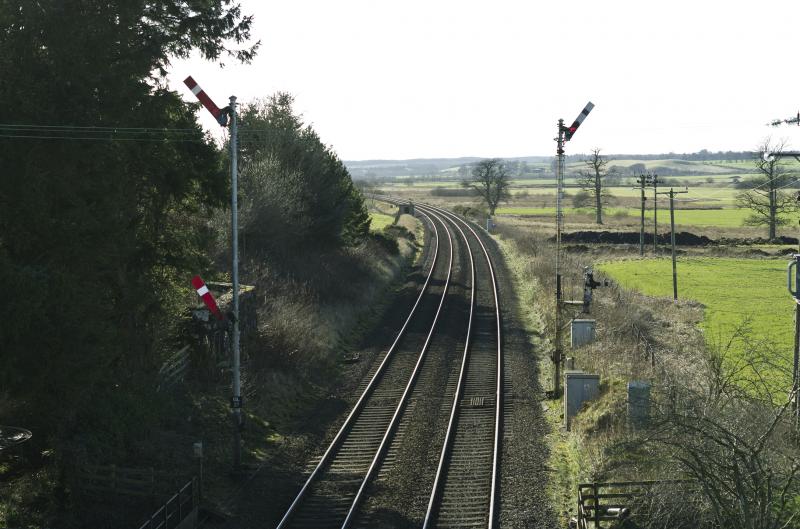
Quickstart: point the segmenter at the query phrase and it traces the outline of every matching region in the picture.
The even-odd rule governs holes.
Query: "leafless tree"
[[[767,225],[769,239],[775,239],[777,226],[786,224],[788,220],[781,215],[796,211],[796,202],[789,192],[781,190],[789,185],[792,174],[786,169],[784,160],[778,156],[767,156],[771,153],[782,153],[786,147],[786,140],[774,142],[768,137],[758,146],[754,161],[759,175],[749,181],[754,187],[739,194],[736,198],[738,207],[750,209],[753,213],[746,219],[745,224],[754,226]]]
[[[502,201],[508,201],[510,194],[508,190],[511,184],[509,174],[505,163],[500,159],[495,158],[480,161],[473,168],[470,178],[462,182],[462,186],[476,190],[489,209],[490,215],[493,216],[498,205]]]
[[[589,156],[584,162],[586,166],[586,170],[580,171],[579,181],[583,190],[588,194],[588,206],[595,210],[597,224],[603,224],[602,210],[611,196],[607,190],[605,184],[605,179],[609,172],[607,169],[608,160],[600,154],[601,148],[594,148]]]
[[[787,401],[785,389],[777,392],[777,381],[789,378],[785,368],[775,361],[776,355],[767,341],[752,342],[746,322],[723,342],[711,348],[706,363],[695,367],[700,372],[685,378],[694,378],[691,382],[679,382],[670,387],[669,396],[657,402],[654,424],[644,436],[644,443],[662,449],[662,457],[673,464],[673,469],[696,482],[699,500],[714,526],[735,529],[780,529],[797,527],[800,517],[796,502],[800,491],[800,458],[795,421],[792,415],[792,394]]]

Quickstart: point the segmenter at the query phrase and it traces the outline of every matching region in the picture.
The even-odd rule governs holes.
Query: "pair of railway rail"
[[[447,407],[447,424],[432,485],[424,492],[428,498],[422,528],[447,527],[495,527],[498,514],[498,490],[503,412],[503,369],[501,323],[497,281],[489,252],[473,226],[448,211],[431,206],[416,204],[417,213],[430,226],[435,244],[426,279],[400,331],[368,380],[357,402],[279,523],[276,529],[370,527],[371,521],[363,506],[386,467],[403,463],[397,449],[416,402],[425,397],[413,395],[420,380],[428,375],[425,371],[431,344],[441,324],[441,315],[453,283],[456,241],[469,257],[469,305],[457,378],[442,388],[443,406]],[[432,320],[424,321],[426,313],[433,313]],[[452,347],[452,339],[445,347]]]

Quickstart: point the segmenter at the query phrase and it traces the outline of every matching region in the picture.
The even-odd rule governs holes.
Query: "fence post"
[[[153,467],[149,467],[150,491],[149,489],[150,494],[150,498],[151,502],[155,500],[156,495],[155,488],[155,474],[154,469]]]
[[[594,506],[594,516],[595,520],[594,521],[595,529],[600,529],[600,520],[599,495],[599,488],[597,482],[593,482]]]

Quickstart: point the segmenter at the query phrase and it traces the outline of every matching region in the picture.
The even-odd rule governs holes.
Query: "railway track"
[[[420,479],[415,494],[429,500],[427,510],[414,517],[424,521],[424,527],[494,527],[502,414],[502,368],[500,322],[496,279],[489,255],[478,234],[470,225],[446,211],[427,206],[417,206],[420,216],[431,226],[436,244],[428,275],[415,304],[395,340],[372,375],[356,405],[315,467],[279,524],[277,529],[306,527],[321,528],[373,526],[369,502],[375,492],[374,482],[381,481],[384,491],[392,488],[390,468],[406,464],[401,456],[405,433],[411,421],[429,420],[422,413],[431,414],[430,400],[437,402],[448,418],[447,423],[434,426],[447,432],[433,435],[428,450],[441,451],[434,478]],[[437,327],[450,290],[455,253],[467,254],[470,266],[463,273],[469,284],[468,315],[449,314],[445,320],[451,326],[463,326],[461,331],[451,328],[446,336],[437,336]],[[437,370],[444,362],[449,373],[446,384],[437,383]],[[460,358],[452,353],[455,343],[464,344]],[[439,342],[430,353],[433,338]],[[431,417],[431,429],[437,422]]]
[[[475,275],[484,279],[477,283],[474,295],[473,337],[465,349],[445,440],[423,527],[430,528],[494,527],[497,517],[497,488],[499,473],[503,409],[502,330],[497,282],[489,254],[481,238],[472,226],[451,213],[435,208],[423,208],[423,211],[438,211],[454,222],[465,239],[471,236],[478,245],[470,245],[470,257],[474,264]]]

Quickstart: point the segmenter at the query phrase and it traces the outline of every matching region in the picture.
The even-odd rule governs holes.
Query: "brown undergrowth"
[[[613,284],[596,289],[590,315],[580,314],[578,308],[569,307],[563,321],[575,316],[596,319],[596,340],[585,346],[570,350],[566,328],[565,356],[573,358],[577,369],[601,375],[599,398],[587,404],[572,422],[570,432],[563,427],[563,405],[561,399],[543,403],[554,429],[548,439],[551,455],[550,499],[565,524],[574,516],[578,482],[592,482],[679,478],[695,479],[706,487],[701,471],[710,473],[709,482],[732,487],[716,497],[704,492],[695,496],[690,508],[680,511],[660,505],[658,519],[636,520],[643,527],[661,527],[664,522],[674,527],[705,527],[724,520],[729,526],[736,514],[766,503],[766,510],[783,523],[791,519],[791,500],[771,496],[769,502],[762,500],[778,483],[796,491],[795,478],[798,453],[786,431],[787,415],[780,397],[772,395],[768,386],[743,388],[734,381],[737,371],[720,360],[725,352],[716,346],[708,347],[698,326],[703,317],[703,306],[693,302],[649,298]],[[552,350],[555,307],[555,249],[545,233],[501,225],[497,236],[514,275],[517,289],[524,305],[535,308],[524,314],[530,330],[543,332],[542,346]],[[737,456],[766,466],[780,461],[781,472],[771,470],[768,478],[746,490],[736,490],[737,480],[720,469],[698,468],[691,458],[699,454],[711,461],[718,457],[737,464]],[[562,273],[566,299],[582,300],[583,269],[602,257],[602,251],[593,247],[591,252],[565,252],[562,256]],[[627,381],[647,381],[652,385],[651,422],[647,428],[634,428],[627,419]],[[767,360],[768,350],[752,342],[749,368],[756,368]],[[721,443],[735,437],[753,450],[746,456],[728,451]],[[543,387],[552,388],[552,364],[548,354],[542,354]],[[746,339],[746,329],[736,331],[743,335],[732,339]],[[729,518],[720,517],[727,509]]]

